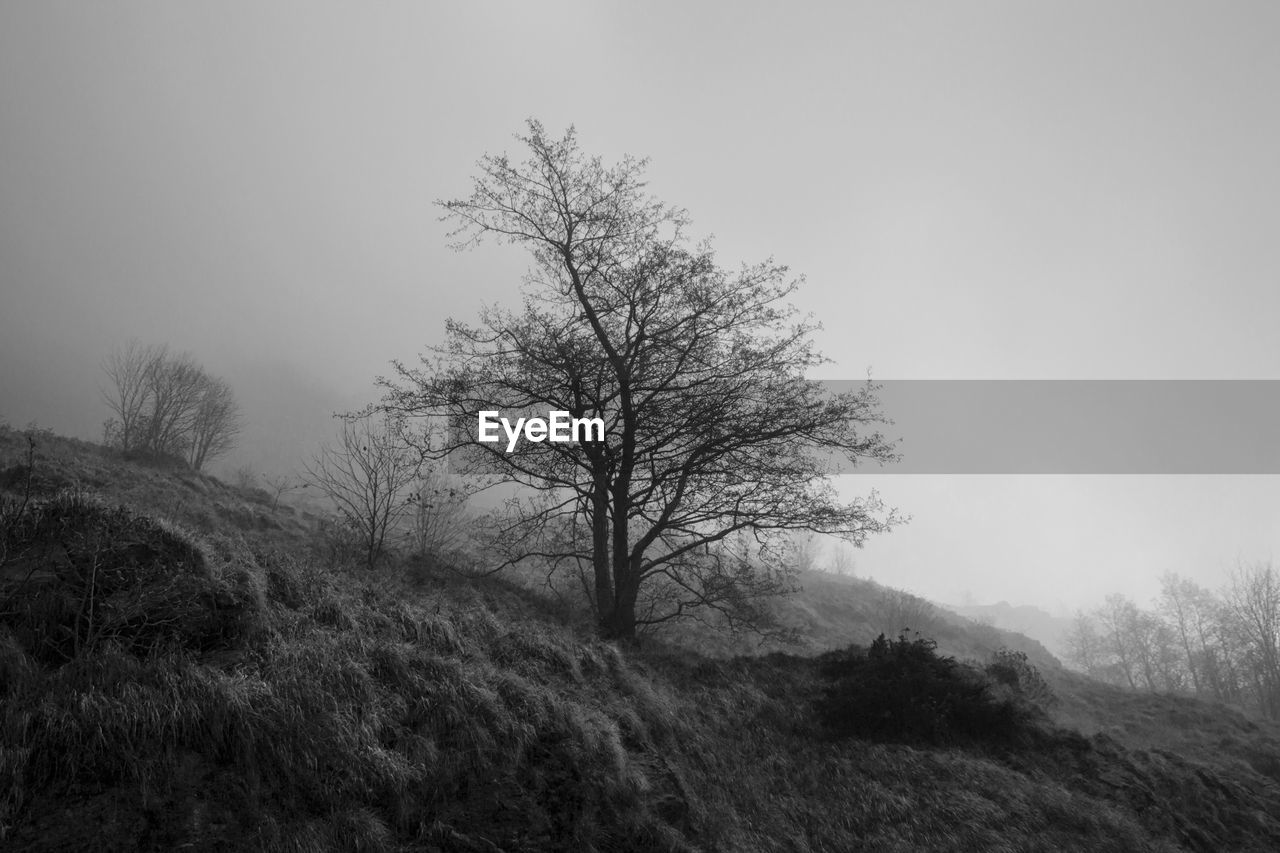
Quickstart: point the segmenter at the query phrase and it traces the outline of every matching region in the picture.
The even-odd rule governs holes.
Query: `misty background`
[[[532,115],[554,132],[575,123],[586,152],[648,156],[651,192],[690,211],[697,235],[711,235],[725,265],[773,256],[807,278],[796,303],[826,324],[816,340],[834,363],[813,378],[939,379],[1279,379],[1280,234],[1280,7],[1264,3],[1102,3],[590,4],[82,3],[42,1],[0,4],[0,418],[100,440],[104,355],[132,338],[186,351],[232,386],[246,419],[240,446],[213,469],[289,473],[336,431],[330,415],[376,400],[375,377],[442,340],[445,317],[472,318],[482,302],[515,303],[526,258],[507,246],[452,253],[434,201],[462,194],[482,153],[519,149],[512,137]],[[839,480],[849,497],[874,489],[914,520],[856,554],[857,574],[949,603],[1012,601],[1063,613],[1120,591],[1147,605],[1167,570],[1217,589],[1236,562],[1272,559],[1280,537],[1280,478],[1270,475],[897,475],[868,471]]]

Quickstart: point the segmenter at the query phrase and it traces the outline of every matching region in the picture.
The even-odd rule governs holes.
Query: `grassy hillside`
[[[1014,606],[1003,600],[995,604],[979,605],[947,605],[947,608],[958,614],[1010,631],[1015,631],[1035,639],[1056,655],[1064,654],[1067,647],[1067,638],[1074,622],[1071,618],[1054,616],[1041,608],[1029,605]]]
[[[1275,728],[1187,699],[1134,696],[1047,669],[1059,699],[1051,705],[997,668],[984,673],[911,643],[817,654],[815,650],[868,641],[888,602],[874,585],[812,575],[807,595],[779,605],[781,617],[808,637],[804,650],[727,658],[707,656],[690,631],[631,650],[597,641],[537,593],[503,580],[470,581],[421,569],[414,583],[343,569],[311,531],[316,520],[205,476],[140,468],[86,444],[41,436],[28,491],[23,437],[0,433],[3,543],[0,567],[0,847],[28,850],[586,850],[613,851],[1074,850],[1280,850],[1280,737]],[[938,623],[939,653],[981,658],[1002,638],[956,621]]]

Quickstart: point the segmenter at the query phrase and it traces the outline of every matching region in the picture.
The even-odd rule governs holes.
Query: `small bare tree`
[[[147,382],[149,389],[149,404],[146,425],[145,449],[157,455],[185,458],[191,441],[191,430],[196,411],[209,378],[187,352],[173,357],[162,349],[161,356],[148,363]]]
[[[242,465],[237,467],[234,473],[234,480],[237,487],[243,490],[257,489],[258,475],[250,465]]]
[[[221,455],[233,447],[241,429],[240,409],[234,398],[231,388],[224,380],[214,377],[206,377],[203,391],[192,414],[188,443],[188,462],[193,469],[199,471],[208,461]]]
[[[1269,562],[1250,565],[1240,565],[1233,571],[1225,595],[1226,613],[1244,648],[1245,675],[1263,713],[1273,718],[1280,718],[1280,574]]]
[[[1191,679],[1193,688],[1197,694],[1211,692],[1220,699],[1224,698],[1220,676],[1220,668],[1217,664],[1218,651],[1212,639],[1213,623],[1218,605],[1211,592],[1188,579],[1184,579],[1173,573],[1167,573],[1161,577],[1162,590],[1158,607],[1175,633],[1184,659],[1183,664]]]
[[[1133,601],[1121,594],[1111,594],[1106,597],[1104,605],[1094,612],[1094,616],[1101,630],[1108,656],[1113,662],[1113,666],[1125,684],[1132,689],[1138,689],[1140,673],[1138,662],[1138,652],[1134,638],[1135,628],[1139,620],[1139,611]]]
[[[108,432],[115,432],[107,438],[127,451],[134,449],[142,440],[150,392],[149,376],[152,363],[163,357],[164,349],[153,346],[144,346],[134,339],[127,344],[110,351],[102,366],[110,384],[102,390],[103,397],[115,415],[115,422],[109,422]]]
[[[468,538],[467,513],[467,492],[462,483],[438,467],[423,469],[410,497],[413,507],[409,539],[414,552],[420,555],[437,558],[454,553],[465,547]]]
[[[807,530],[791,531],[787,545],[788,559],[794,569],[799,572],[807,572],[816,568],[823,549],[821,541],[816,533]]]
[[[1104,673],[1105,646],[1105,638],[1100,635],[1094,621],[1083,611],[1077,610],[1070,629],[1065,639],[1067,651],[1066,659],[1090,676],[1099,677]]]
[[[375,422],[368,416],[344,417],[337,446],[325,445],[306,468],[308,481],[333,501],[342,519],[358,534],[368,569],[372,569],[384,550],[388,530],[414,507],[408,499],[408,490],[418,476],[422,457],[403,441],[397,424],[391,420]]]
[[[842,543],[838,543],[833,547],[827,570],[838,575],[851,576],[856,576],[856,565],[854,557],[848,548]]]
[[[281,496],[285,493],[309,487],[309,483],[298,479],[291,475],[276,475],[264,478],[272,495],[272,512],[277,509]]]

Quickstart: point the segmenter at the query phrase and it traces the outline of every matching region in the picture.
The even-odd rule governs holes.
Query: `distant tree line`
[[[1067,639],[1067,660],[1093,677],[1135,690],[1188,693],[1250,708],[1272,718],[1280,718],[1280,573],[1269,562],[1237,567],[1226,586],[1217,593],[1172,573],[1162,577],[1162,590],[1152,609],[1142,609],[1125,595],[1109,595],[1103,606],[1088,614],[1079,611]]]
[[[180,463],[200,471],[209,462],[232,448],[241,428],[240,410],[229,385],[221,378],[210,375],[187,353],[171,353],[166,345],[142,345],[135,341],[113,350],[102,363],[109,384],[102,392],[114,415],[104,423],[104,443],[131,456]]]

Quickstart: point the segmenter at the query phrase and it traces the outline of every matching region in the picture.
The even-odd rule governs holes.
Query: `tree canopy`
[[[858,393],[829,394],[805,372],[826,361],[811,341],[817,325],[786,302],[801,281],[771,259],[731,271],[719,265],[709,244],[689,241],[687,214],[647,195],[643,178],[646,162],[628,157],[611,166],[581,152],[573,128],[556,140],[532,120],[521,140],[529,156],[521,163],[499,154],[482,157],[470,197],[441,202],[461,248],[491,236],[529,250],[533,260],[520,309],[484,308],[476,325],[449,320],[446,342],[386,382],[385,407],[402,413],[442,416],[450,426],[421,448],[429,455],[450,458],[459,470],[521,485],[493,528],[505,565],[532,558],[579,576],[606,636],[632,637],[638,628],[676,618],[718,613],[732,624],[760,622],[762,599],[790,586],[785,544],[795,530],[831,534],[856,544],[897,520],[874,497],[841,504],[828,478],[839,461],[890,460],[894,448],[873,426],[883,421],[870,383]],[[600,418],[605,425],[603,441],[490,443],[478,441],[478,415],[495,410],[510,418],[566,412],[573,418]]]

